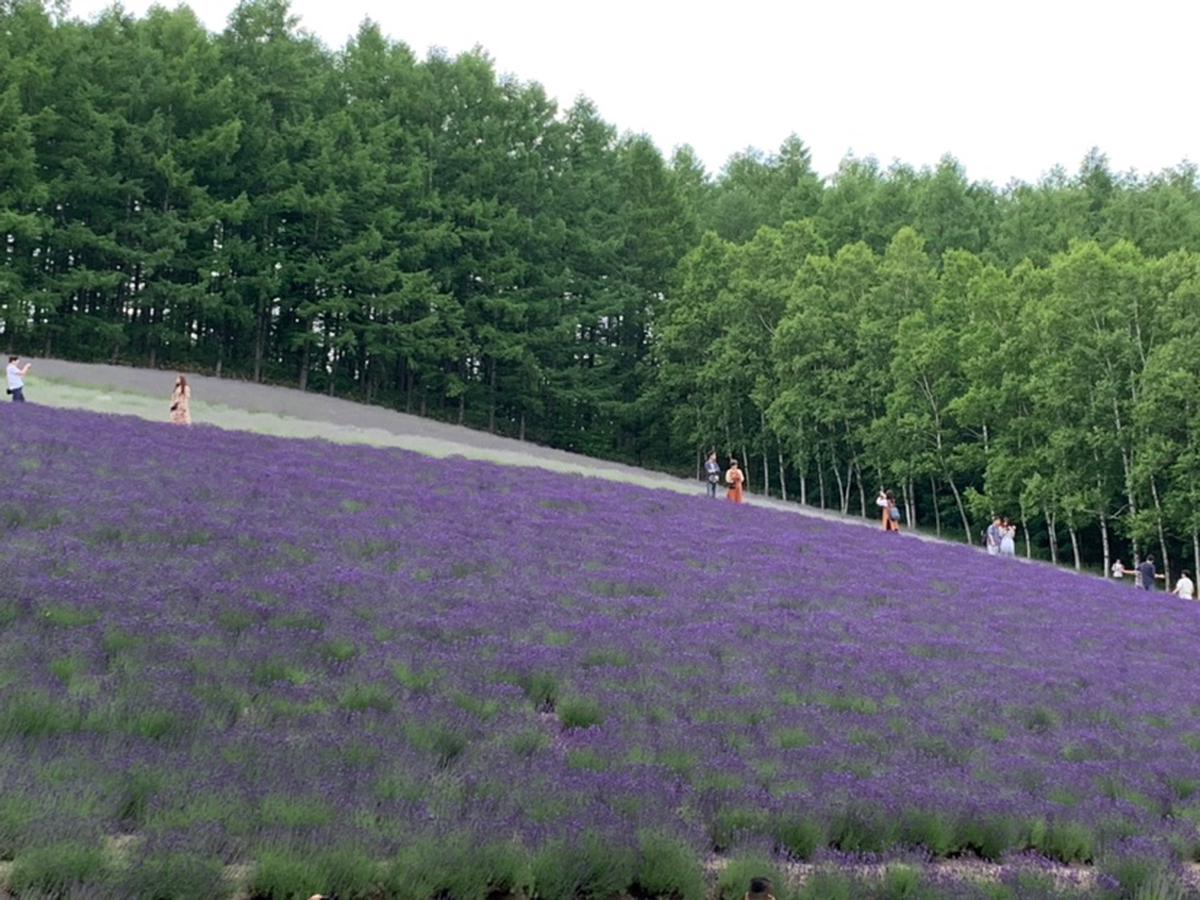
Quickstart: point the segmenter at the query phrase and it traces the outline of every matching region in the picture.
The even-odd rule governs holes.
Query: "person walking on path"
[[[1016,525],[1009,520],[1005,519],[1002,523],[1000,531],[1001,536],[1000,547],[1000,555],[1007,557],[1015,557],[1015,543]]]
[[[1195,595],[1195,586],[1187,570],[1183,570],[1179,579],[1172,593],[1180,599],[1193,600]]]
[[[7,383],[7,392],[11,397],[13,402],[26,402],[23,394],[24,382],[24,377],[29,371],[31,364],[27,362],[23,367],[19,365],[21,358],[17,355],[10,355],[8,365],[6,369]]]
[[[708,496],[715,499],[717,495],[717,491],[720,480],[721,471],[716,452],[712,451],[708,456],[704,466],[706,474]]]
[[[190,389],[185,375],[181,374],[177,378],[171,395],[170,418],[172,424],[191,425],[190,408]]]
[[[1129,574],[1129,570],[1126,570],[1120,559],[1116,559],[1111,568],[1111,577],[1115,579],[1119,579]]]
[[[738,460],[735,458],[730,460],[730,467],[725,475],[725,479],[728,485],[727,495],[727,499],[735,503],[739,504],[744,502],[744,493],[743,486],[745,478],[743,472],[739,467]]]
[[[1146,557],[1141,564],[1136,567],[1135,586],[1139,589],[1149,591],[1154,591],[1154,583],[1156,579],[1160,579],[1165,580],[1165,576],[1156,572],[1156,568],[1154,562],[1154,556],[1151,554]]]
[[[987,553],[992,556],[999,556],[1002,539],[1002,521],[1001,517],[997,515],[993,519],[991,523],[987,528],[985,534],[985,544]]]

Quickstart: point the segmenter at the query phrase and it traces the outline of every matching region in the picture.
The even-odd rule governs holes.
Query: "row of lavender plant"
[[[16,859],[13,879],[44,889],[70,858],[81,872],[113,866],[104,842],[127,835],[126,868],[211,887],[235,865],[253,862],[263,896],[286,896],[288,880],[362,879],[362,891],[471,894],[438,881],[464,877],[482,891],[523,885],[540,896],[652,888],[663,870],[662,894],[700,890],[699,863],[709,854],[751,852],[796,859],[917,849],[934,857],[1035,852],[1063,862],[1196,859],[1200,850],[1200,607],[1079,576],[828,521],[518,468],[50,410],[0,406],[0,572],[0,858]]]

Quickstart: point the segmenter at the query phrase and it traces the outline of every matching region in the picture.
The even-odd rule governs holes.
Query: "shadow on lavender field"
[[[513,466],[144,422],[133,418],[0,405],[0,527],[0,850],[10,893],[104,896],[403,897],[741,897],[748,875],[775,868],[778,896],[1028,896],[1069,894],[1050,864],[1091,865],[1081,894],[1178,896],[1180,868],[1200,856],[1200,610],[1188,603],[985,556],[963,547],[889,537],[860,527]],[[976,880],[971,859],[1008,863]],[[788,884],[788,866],[808,865],[805,883]]]

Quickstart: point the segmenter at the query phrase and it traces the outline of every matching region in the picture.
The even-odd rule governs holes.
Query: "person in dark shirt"
[[[1136,567],[1137,574],[1136,585],[1139,589],[1150,591],[1154,590],[1154,585],[1155,579],[1165,579],[1165,575],[1157,574],[1155,568],[1153,555],[1147,555],[1144,561]]]

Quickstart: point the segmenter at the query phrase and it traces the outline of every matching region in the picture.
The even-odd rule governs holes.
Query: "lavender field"
[[[1095,866],[1094,888],[1118,896],[1174,889],[1173,875],[1200,853],[1200,606],[1084,577],[850,525],[573,476],[388,450],[157,425],[129,418],[2,405],[0,425],[0,860],[14,896],[301,897],[320,891],[340,897],[742,897],[744,874],[775,869],[778,896],[857,896],[867,889],[840,876],[869,859],[904,859],[871,889],[890,896],[1044,896],[1056,890],[1034,859]],[[942,882],[936,859],[1020,860],[996,883]],[[789,861],[816,861],[820,875],[792,889],[782,879]]]

